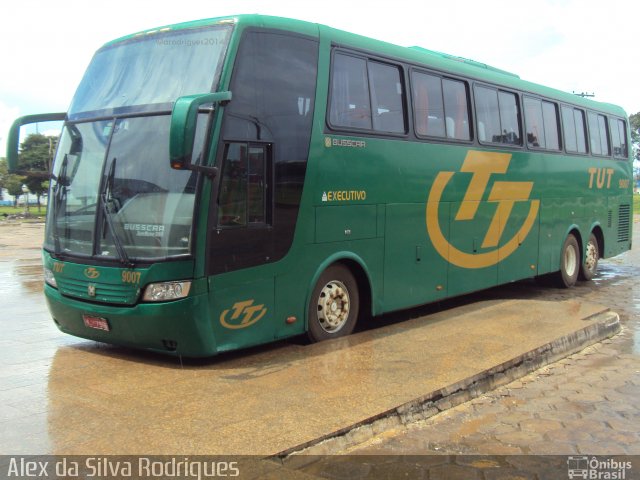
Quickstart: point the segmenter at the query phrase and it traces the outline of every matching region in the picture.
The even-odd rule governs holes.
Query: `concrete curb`
[[[289,463],[296,460],[299,455],[327,455],[342,451],[354,445],[364,442],[385,431],[432,417],[437,414],[481,395],[500,386],[507,384],[540,368],[582,350],[588,346],[616,335],[621,329],[619,315],[607,309],[582,320],[589,323],[586,327],[563,336],[498,365],[398,406],[331,433],[292,447],[268,458]]]

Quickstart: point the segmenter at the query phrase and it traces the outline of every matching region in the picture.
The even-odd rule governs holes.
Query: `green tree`
[[[22,190],[22,186],[25,182],[26,176],[19,175],[13,174],[7,174],[4,179],[4,186],[7,190],[10,195],[14,196],[14,207],[17,207],[18,200],[19,196],[23,194]]]
[[[8,174],[8,166],[6,158],[2,157],[4,158],[0,158],[0,200],[3,200],[3,189],[6,188],[5,183],[6,177]]]
[[[49,179],[51,165],[58,139],[40,134],[29,134],[22,143],[19,154],[18,165],[19,173],[26,177],[24,182],[28,187],[30,192],[36,195],[39,210],[41,197],[47,191],[43,183]]]
[[[636,182],[640,181],[640,112],[630,115],[629,119],[632,139],[631,138],[634,156],[634,179]]]
[[[640,143],[640,112],[633,114],[629,116],[632,139],[633,143]]]

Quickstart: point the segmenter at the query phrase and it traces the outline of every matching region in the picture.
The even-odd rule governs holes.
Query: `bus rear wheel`
[[[581,265],[580,274],[580,279],[586,281],[592,280],[596,273],[600,256],[599,245],[597,239],[593,233],[591,233],[585,249],[585,253],[584,260]]]
[[[351,272],[343,265],[337,264],[331,266],[322,273],[313,291],[309,305],[308,318],[308,336],[312,343],[348,335],[353,331],[358,316],[359,306],[359,295],[357,283]]]
[[[573,234],[569,234],[564,242],[561,253],[560,264],[560,270],[557,274],[557,282],[559,287],[564,288],[570,288],[576,284],[580,268],[580,250],[577,240]]]

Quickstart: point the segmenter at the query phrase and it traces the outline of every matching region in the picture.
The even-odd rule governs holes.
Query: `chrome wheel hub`
[[[577,267],[577,256],[576,252],[574,248],[566,248],[564,255],[564,260],[565,270],[567,274],[571,277],[575,274]]]
[[[329,333],[334,333],[340,330],[346,323],[349,316],[350,308],[350,302],[348,290],[342,282],[334,280],[326,284],[321,291],[317,302],[318,320],[322,329]]]
[[[585,260],[584,264],[586,269],[590,271],[594,270],[596,266],[598,258],[597,248],[591,241],[587,245],[585,256]]]

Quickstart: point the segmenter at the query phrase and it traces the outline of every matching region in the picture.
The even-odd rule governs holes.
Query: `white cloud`
[[[47,129],[49,130],[42,131],[41,134],[45,136],[53,137],[57,137],[60,135],[61,131],[61,129]]]
[[[20,109],[16,107],[9,106],[5,104],[0,100],[0,157],[6,157],[6,143],[9,130],[12,124],[14,119],[20,116]]]
[[[620,104],[630,113],[640,111],[640,90],[636,86],[634,65],[635,21],[640,15],[640,4],[623,0],[539,0],[535,2],[520,2],[512,0],[459,0],[455,2],[429,2],[421,6],[409,0],[383,1],[379,0],[361,1],[327,0],[315,3],[283,0],[261,1],[256,0],[171,2],[161,5],[154,1],[113,0],[97,9],[90,1],[70,0],[62,5],[43,0],[27,2],[11,2],[4,5],[0,23],[0,57],[4,73],[0,78],[0,137],[6,136],[7,127],[16,115],[66,110],[82,74],[95,50],[109,40],[147,28],[196,19],[240,13],[261,13],[309,20],[402,45],[416,45],[474,59],[517,73],[523,78],[564,90],[594,91],[596,99]]]

